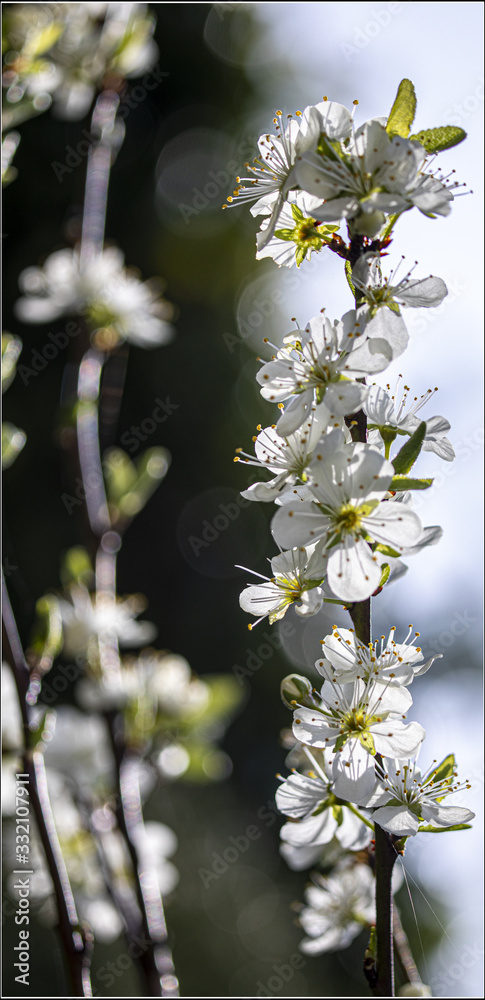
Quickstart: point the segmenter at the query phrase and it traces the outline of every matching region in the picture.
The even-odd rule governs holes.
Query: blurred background
[[[352,996],[366,991],[360,971],[365,935],[343,952],[304,960],[287,982],[277,971],[287,967],[302,937],[290,904],[301,899],[307,874],[290,872],[278,852],[279,819],[274,810],[275,774],[286,769],[278,733],[291,721],[278,696],[280,679],[294,668],[312,675],[319,644],[333,622],[348,624],[345,612],[326,610],[304,623],[290,610],[281,627],[261,623],[251,634],[237,597],[249,577],[235,563],[265,573],[273,549],[268,527],[272,511],[262,504],[240,505],[225,529],[221,515],[247,485],[248,472],[232,462],[235,446],[249,447],[257,424],[273,416],[254,380],[264,336],[279,344],[296,316],[302,326],[324,306],[332,319],[351,306],[341,260],[324,251],[297,271],[254,259],[256,224],[246,207],[220,209],[278,107],[289,113],[328,97],[349,106],[358,98],[357,121],[388,113],[401,78],[411,77],[418,95],[417,129],[452,123],[468,131],[468,141],[440,157],[444,174],[452,170],[472,193],[455,201],[450,218],[432,221],[410,211],[400,222],[389,255],[389,271],[404,253],[408,265],[419,259],[417,274],[437,273],[448,285],[449,295],[438,309],[407,312],[411,343],[406,355],[381,381],[393,383],[400,371],[416,395],[435,385],[441,389],[423,416],[441,413],[451,421],[456,460],[451,465],[428,453],[420,459],[420,473],[435,476],[434,486],[416,502],[424,523],[444,525],[442,543],[409,560],[409,574],[374,601],[374,634],[396,625],[401,636],[411,621],[421,633],[424,654],[444,654],[413,690],[415,715],[427,729],[422,765],[455,750],[461,774],[474,788],[456,803],[476,810],[474,830],[410,842],[404,859],[413,903],[405,885],[397,897],[421,974],[435,996],[481,996],[481,985],[481,672],[481,528],[479,478],[482,452],[480,274],[482,186],[481,131],[484,95],[481,4],[383,3],[149,4],[157,19],[160,84],[134,104],[126,118],[126,138],[112,172],[106,231],[145,278],[160,274],[180,311],[174,343],[150,352],[131,347],[116,442],[134,458],[145,448],[163,444],[173,456],[168,477],[127,532],[119,563],[118,593],[145,593],[148,618],[159,626],[158,646],[184,655],[199,674],[225,672],[242,680],[246,703],[225,737],[224,748],[234,764],[229,779],[213,785],[173,783],[150,800],[147,818],[169,823],[180,841],[174,860],[182,876],[167,911],[182,996]],[[76,341],[25,384],[17,376],[4,402],[4,416],[25,430],[28,442],[5,480],[4,566],[21,633],[27,643],[37,598],[58,587],[60,554],[83,540],[83,510],[67,510],[61,496],[74,490],[61,445],[63,394],[76,353]],[[23,339],[22,364],[63,325],[22,326],[12,314],[21,270],[78,238],[86,161],[58,177],[53,168],[81,138],[90,121],[62,122],[48,113],[24,123],[15,163],[19,175],[4,194],[4,327]],[[32,969],[41,970],[27,995],[65,996],[65,981],[54,932],[32,926]],[[123,970],[122,979],[105,973],[122,949],[121,941],[96,946],[93,973],[96,996],[140,995],[134,969]],[[260,835],[215,879],[201,875],[251,825]],[[168,397],[171,415],[160,425],[153,420],[153,410]],[[21,993],[6,973],[5,996]],[[8,951],[12,926],[7,918],[4,945]]]

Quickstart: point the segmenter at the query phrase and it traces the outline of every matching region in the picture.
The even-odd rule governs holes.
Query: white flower
[[[268,242],[265,236],[270,222],[269,218],[264,219],[256,240],[257,251],[255,259],[272,258],[278,266],[300,266],[304,259],[310,259],[312,251],[319,251],[332,236],[339,226],[328,226],[315,220],[312,216],[312,210],[316,200],[305,192],[290,192],[276,221],[274,234]]]
[[[405,386],[400,402],[396,400],[397,388],[392,396],[378,385],[372,385],[362,406],[368,418],[368,443],[381,446],[383,438],[386,445],[390,445],[393,430],[398,435],[412,435],[422,421],[415,415],[427,402],[438,389],[429,389],[420,397],[415,396],[408,410],[404,413],[410,390]],[[446,461],[453,461],[455,454],[451,443],[445,436],[450,429],[450,423],[441,416],[435,416],[426,421],[426,432],[421,450],[434,452]]]
[[[390,546],[399,552],[417,543],[422,533],[421,523],[416,514],[404,505],[386,501],[385,497],[394,473],[393,466],[373,448],[363,444],[345,445],[340,430],[328,434],[315,457],[309,472],[308,485],[316,502],[299,501],[283,505],[273,519],[272,528],[276,543],[284,549],[321,541],[322,550],[327,553],[327,583],[336,596],[346,602],[361,601],[371,596],[380,584],[381,570],[377,555],[371,549],[369,540]]]
[[[353,231],[372,237],[380,230],[387,214],[397,214],[416,206],[426,215],[448,215],[453,196],[450,190],[430,174],[422,173],[427,154],[419,142],[396,136],[390,138],[383,124],[377,120],[370,120],[358,129],[348,144],[336,152],[334,145],[327,144],[327,152],[323,157],[314,152],[306,152],[298,159],[295,170],[300,189],[322,199],[322,207],[314,209],[315,217],[321,221],[331,222],[345,218],[351,222]]]
[[[240,594],[240,605],[243,610],[258,617],[256,622],[247,626],[250,630],[267,616],[271,624],[281,619],[291,604],[297,602],[295,609],[300,616],[312,615],[318,612],[323,604],[324,594],[321,586],[325,570],[325,560],[313,546],[296,548],[290,551],[282,552],[271,560],[273,577],[269,579],[253,571],[255,576],[259,576],[266,582],[256,585],[250,585]]]
[[[126,340],[144,347],[154,347],[172,340],[173,329],[167,321],[172,314],[172,308],[148,282],[144,283],[124,267],[122,251],[112,246],[81,264],[79,251],[68,249],[57,251],[48,257],[43,268],[29,267],[19,276],[19,285],[25,295],[17,301],[15,308],[18,318],[25,322],[47,322],[66,314],[83,314],[93,328],[111,327],[119,340]]]
[[[342,847],[351,850],[359,850],[367,845],[371,836],[371,830],[348,808],[340,803],[332,789],[332,771],[325,758],[324,752],[318,755],[318,761],[308,752],[309,759],[318,773],[312,771],[308,774],[293,773],[284,780],[276,792],[276,804],[280,812],[290,817],[292,821],[285,824],[280,831],[281,839],[296,847],[309,847],[326,844],[336,837]]]
[[[413,645],[421,633],[416,632],[409,643],[413,630],[411,625],[404,642],[396,643],[394,638],[395,626],[391,627],[388,639],[383,635],[377,640],[366,645],[360,641],[354,630],[334,626],[333,633],[321,640],[323,659],[317,660],[315,666],[319,673],[326,678],[334,677],[343,682],[351,682],[359,679],[366,680],[373,676],[377,682],[408,685],[413,681],[414,677],[423,675],[442,654],[438,654],[425,662],[421,648]]]
[[[261,136],[258,142],[260,156],[254,159],[255,166],[245,165],[252,173],[252,177],[238,178],[234,196],[229,196],[227,202],[232,205],[244,202],[257,202],[250,210],[254,216],[262,214],[270,216],[267,226],[259,242],[258,250],[262,250],[273,236],[279,215],[289,190],[297,185],[294,167],[297,160],[307,150],[316,146],[321,132],[325,130],[331,140],[343,139],[350,134],[352,122],[350,113],[341,105],[334,102],[324,102],[319,105],[307,107],[303,113],[297,111],[294,119],[291,115],[286,128],[282,127],[282,112],[278,111],[273,121],[276,127],[276,135],[266,134]]]
[[[375,880],[369,866],[358,864],[339,871],[325,878],[319,877],[317,884],[308,888],[305,892],[305,905],[299,916],[299,921],[307,936],[299,946],[305,954],[316,954],[346,948],[364,927],[375,922]]]
[[[304,331],[297,329],[284,338],[285,347],[278,350],[275,358],[264,364],[256,376],[263,397],[269,401],[279,403],[293,395],[277,425],[278,433],[283,436],[293,433],[310,413],[314,402],[324,403],[331,415],[340,419],[343,415],[355,412],[360,408],[367,393],[367,387],[353,380],[374,372],[382,371],[405,349],[408,339],[402,319],[391,314],[383,320],[379,314],[366,326],[359,318],[355,310],[351,310],[333,324],[321,313],[309,321]]]
[[[401,305],[415,308],[420,307],[428,308],[437,306],[441,303],[448,292],[445,282],[441,279],[431,275],[423,279],[411,280],[410,276],[414,268],[399,282],[395,285],[391,284],[395,277],[398,268],[390,275],[389,279],[384,279],[382,275],[381,258],[371,251],[362,255],[354,266],[352,273],[353,284],[364,297],[373,316],[378,308],[383,306],[394,307]]]
[[[151,641],[158,631],[153,624],[148,622],[135,622],[135,618],[143,609],[138,598],[128,598],[124,600],[104,600],[101,595],[95,601],[85,587],[78,585],[71,588],[69,601],[59,599],[59,607],[63,623],[64,651],[67,656],[86,658],[91,651],[95,651],[94,645],[100,636],[114,637],[122,646],[141,646]]]
[[[45,751],[46,766],[74,781],[84,790],[88,789],[92,792],[95,785],[111,782],[114,764],[108,738],[108,734],[105,722],[100,716],[93,714],[87,715],[70,706],[61,706],[56,713],[54,729]]]
[[[367,681],[359,680],[353,683],[345,683],[333,678],[325,680],[320,691],[321,705],[310,707],[299,706],[294,712],[293,733],[301,743],[333,752],[332,771],[335,794],[351,802],[359,803],[374,790],[375,783],[374,757],[376,753],[394,758],[403,756],[403,746],[407,755],[416,753],[425,735],[423,728],[416,722],[404,723],[405,713],[412,703],[412,698],[407,688],[401,685],[381,685],[371,676]]]
[[[437,829],[442,829],[459,824],[468,823],[476,815],[468,809],[455,806],[445,806],[441,804],[445,797],[464,787],[471,788],[467,782],[463,785],[453,782],[457,775],[454,769],[454,758],[452,754],[438,767],[432,766],[423,776],[417,764],[410,759],[387,760],[376,768],[377,774],[380,779],[380,787],[368,800],[367,804],[379,806],[372,815],[372,820],[389,832],[397,836],[415,836],[422,821]]]
[[[314,450],[328,426],[330,414],[325,405],[313,408],[302,425],[293,433],[283,438],[273,426],[262,429],[258,427],[260,432],[254,440],[255,444],[256,460],[238,448],[235,460],[267,470],[276,476],[268,482],[253,483],[247,490],[241,492],[242,496],[248,499],[266,502],[273,500],[283,491],[305,478],[305,471],[312,459]]]

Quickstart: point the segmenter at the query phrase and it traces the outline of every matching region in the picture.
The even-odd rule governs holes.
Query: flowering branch
[[[355,127],[350,111],[327,98],[284,121],[281,110],[274,116],[275,133],[259,139],[260,156],[248,168],[253,177],[239,178],[226,207],[253,201],[252,214],[264,216],[257,238],[257,258],[272,257],[279,265],[300,267],[312,254],[327,249],[345,260],[345,272],[355,305],[333,324],[323,311],[286,335],[256,375],[264,399],[279,406],[278,420],[255,437],[255,459],[238,448],[236,459],[269,471],[275,478],[254,484],[242,494],[250,500],[278,504],[271,531],[281,553],[271,559],[272,577],[248,586],[239,599],[243,610],[271,623],[281,619],[292,603],[299,617],[317,614],[325,603],[340,603],[350,614],[353,628],[337,628],[321,640],[322,650],[314,668],[324,681],[319,691],[306,677],[292,674],[281,683],[282,700],[293,712],[294,746],[287,760],[293,771],[276,792],[277,806],[289,819],[281,829],[282,851],[291,868],[334,866],[334,876],[315,875],[299,920],[309,936],[300,945],[309,955],[346,946],[365,924],[373,929],[363,968],[376,996],[394,996],[393,892],[396,887],[396,845],[421,831],[466,828],[472,812],[441,804],[446,795],[458,789],[453,754],[422,776],[415,761],[426,732],[418,722],[405,722],[412,701],[409,684],[430,667],[410,630],[404,641],[395,642],[395,626],[378,640],[372,639],[371,598],[407,570],[401,559],[440,539],[439,526],[424,527],[412,507],[413,491],[429,488],[433,480],[416,477],[412,470],[421,451],[432,450],[447,462],[454,459],[453,447],[445,436],[450,424],[441,416],[422,421],[415,415],[433,391],[416,398],[406,414],[407,386],[400,403],[368,378],[383,372],[407,347],[409,336],[400,309],[438,305],[448,292],[443,281],[433,276],[419,279],[383,277],[380,263],[401,214],[415,208],[431,218],[448,215],[458,183],[429,170],[429,156],[464,139],[464,131],[447,126],[410,135],[417,105],[413,84],[403,79],[389,115]],[[342,221],[347,225],[348,243],[336,233]],[[361,864],[363,847],[376,878]],[[369,856],[370,826],[374,825],[374,856]]]

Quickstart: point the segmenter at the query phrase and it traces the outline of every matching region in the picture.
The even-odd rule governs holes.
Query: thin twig
[[[37,751],[33,753],[29,749],[30,725],[30,709],[26,702],[26,693],[28,689],[29,673],[4,579],[2,573],[2,583],[4,655],[12,670],[17,689],[25,735],[23,758],[23,768],[29,779],[29,794],[47,864],[52,881],[57,905],[58,927],[68,964],[74,996],[92,997],[90,971],[93,937],[88,925],[80,924],[67,870],[57,834],[49,796],[43,754]]]

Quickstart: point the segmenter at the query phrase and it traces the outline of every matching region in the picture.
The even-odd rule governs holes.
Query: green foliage
[[[447,125],[420,131],[409,138],[419,141],[429,154],[441,151],[454,146],[461,142],[466,138],[467,134],[461,127]]]
[[[458,824],[456,825],[452,825],[448,827],[434,827],[430,825],[420,825],[417,832],[436,833],[451,832],[468,829],[472,828],[470,824]]]
[[[397,475],[403,475],[408,473],[419,456],[426,433],[426,422],[422,421],[410,438],[403,446],[393,460],[393,467]]]
[[[84,585],[88,587],[92,584],[93,576],[93,570],[91,560],[86,549],[81,546],[76,546],[69,549],[65,554],[61,562],[60,577],[64,588],[68,589],[71,584]]]
[[[402,475],[395,475],[392,480],[389,487],[389,490],[394,491],[404,491],[416,489],[420,490],[429,488],[432,484],[434,480],[430,478],[425,479],[421,478],[412,478]]]
[[[403,79],[399,85],[396,97],[390,112],[386,128],[388,133],[391,137],[396,136],[408,137],[415,116],[417,103],[414,87],[411,81],[407,79]]]
[[[112,448],[104,456],[103,464],[108,500],[114,525],[125,518],[130,519],[141,511],[168,471],[170,460],[169,452],[160,447],[149,448],[134,464],[122,449]]]
[[[59,603],[55,595],[51,594],[46,594],[36,602],[36,621],[34,627],[33,637],[29,651],[34,654],[38,662],[39,669],[44,673],[50,669],[57,655],[61,652],[63,644],[63,636],[62,617],[60,612]]]

